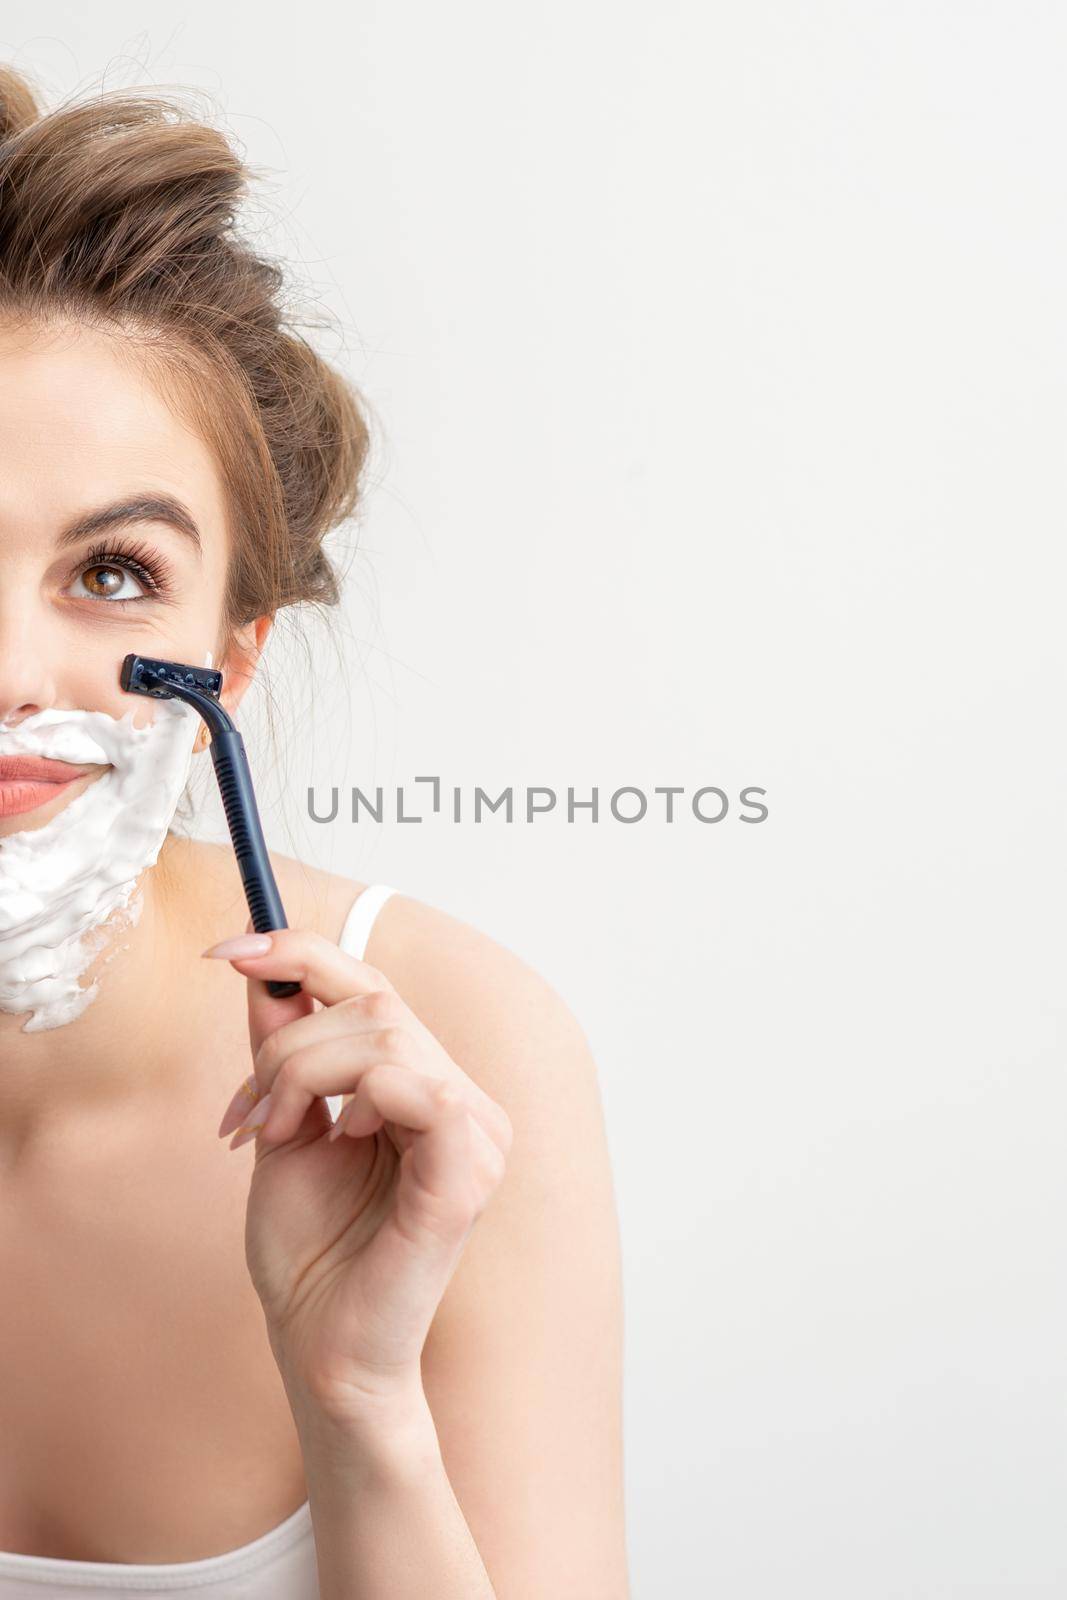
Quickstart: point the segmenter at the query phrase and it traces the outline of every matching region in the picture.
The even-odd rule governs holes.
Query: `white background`
[[[635,1600],[1028,1596],[1066,1594],[1063,984],[1064,227],[1067,12],[1042,3],[488,3],[146,5],[7,0],[0,47],[54,97],[98,84],[202,90],[266,179],[272,237],[338,325],[320,344],[361,386],[379,419],[375,479],[351,561],[342,671],[322,628],[311,629],[319,692],[309,711],[307,671],[272,653],[281,751],[251,740],[272,847],[364,880],[383,880],[481,927],[546,974],[582,1020],[599,1062],[625,1248],[629,1534]],[[306,787],[406,785],[425,773],[462,788],[598,788],[721,785],[736,803],[722,824],[614,819],[317,826],[307,819]],[[735,798],[745,784],[767,789],[768,822],[741,824]]]

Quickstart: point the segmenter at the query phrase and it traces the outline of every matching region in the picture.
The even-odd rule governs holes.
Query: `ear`
[[[243,626],[230,637],[224,657],[217,665],[223,674],[223,686],[220,698],[223,705],[231,714],[235,712],[252,681],[268,635],[273,623],[273,616],[262,616]]]

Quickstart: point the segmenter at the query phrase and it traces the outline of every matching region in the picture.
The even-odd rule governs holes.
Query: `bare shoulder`
[[[397,891],[386,900],[375,918],[365,953],[366,962],[381,971],[411,1009],[466,1072],[511,1113],[525,1099],[530,1110],[551,1098],[550,1083],[560,1086],[584,1075],[591,1082],[596,1070],[583,1028],[563,997],[536,968],[490,934],[443,909]]]

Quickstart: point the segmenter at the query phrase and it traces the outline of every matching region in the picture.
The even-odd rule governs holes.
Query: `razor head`
[[[181,698],[180,688],[177,695],[171,685],[197,690],[217,700],[221,692],[223,675],[220,671],[127,653],[122,663],[120,683],[123,690],[158,697]]]

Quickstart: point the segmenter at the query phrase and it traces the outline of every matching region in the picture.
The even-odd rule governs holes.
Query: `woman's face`
[[[101,711],[146,725],[156,717],[153,700],[124,693],[118,680],[123,657],[131,652],[193,664],[226,667],[218,658],[228,551],[223,484],[206,443],[172,411],[142,369],[134,346],[74,323],[45,331],[0,322],[0,720],[14,725],[43,708]],[[41,826],[108,769],[89,768],[43,802],[10,815],[12,805],[25,805],[26,792],[6,788],[0,770],[0,836]],[[240,649],[262,642],[258,626],[251,640],[242,634]],[[223,699],[231,708],[241,696],[227,690]]]

